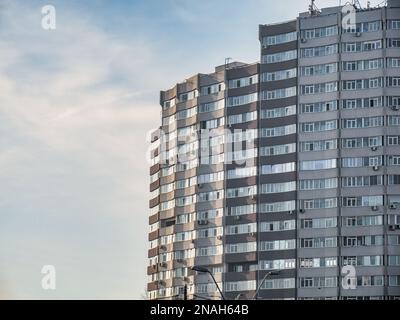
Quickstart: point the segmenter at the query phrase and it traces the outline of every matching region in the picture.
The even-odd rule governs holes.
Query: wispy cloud
[[[145,167],[145,132],[157,124],[159,108],[144,98],[149,83],[158,77],[153,70],[146,70],[154,57],[151,50],[138,39],[119,39],[84,22],[76,12],[67,10],[58,12],[61,21],[69,21],[65,24],[59,23],[56,31],[45,31],[40,28],[39,6],[23,6],[19,3],[8,2],[2,16],[2,23],[9,35],[0,39],[0,164],[1,168],[0,203],[0,275],[12,280],[16,297],[85,298],[133,298],[138,297],[144,286],[146,246],[145,239],[147,183],[146,171],[137,169]],[[40,285],[40,267],[53,262],[59,270],[61,282],[55,293],[42,292]],[[135,231],[135,223],[142,226]],[[82,286],[82,277],[87,285]]]

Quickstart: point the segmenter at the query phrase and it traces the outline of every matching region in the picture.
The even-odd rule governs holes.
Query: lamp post
[[[278,270],[273,270],[269,272],[263,277],[263,278],[260,283],[252,299],[253,300],[257,300],[258,294],[263,284],[268,277],[272,275],[279,275],[280,271]]]
[[[218,284],[215,279],[214,275],[212,274],[210,270],[204,267],[199,266],[195,266],[190,269],[192,270],[201,273],[208,273],[211,277],[217,288],[221,296],[222,300],[226,300],[225,297],[222,292]]]

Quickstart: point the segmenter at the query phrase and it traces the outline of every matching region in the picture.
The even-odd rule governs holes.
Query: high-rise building
[[[226,299],[400,299],[400,0],[389,0],[386,6],[362,8],[354,6],[324,8],[320,10],[313,6],[294,20],[272,25],[260,25],[261,63],[249,64],[234,62],[218,67],[213,74],[199,74],[161,93],[162,127],[152,135],[151,184],[148,284],[149,299],[182,299],[186,289],[188,299],[221,298],[218,286]]]

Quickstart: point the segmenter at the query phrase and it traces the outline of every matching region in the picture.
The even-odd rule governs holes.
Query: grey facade
[[[228,299],[251,299],[260,285],[258,299],[400,299],[400,5],[400,1],[388,1],[388,7],[357,9],[355,28],[344,29],[342,25],[344,17],[341,7],[326,8],[316,12],[301,13],[297,19],[275,25],[260,25],[261,60],[259,64],[232,63],[219,67],[211,74],[199,74],[161,94],[162,126],[154,135],[152,149],[149,251],[148,290],[150,299],[181,299],[185,284],[190,299],[205,297],[219,299],[219,295],[208,274],[197,274],[189,269],[193,266],[205,266],[211,271]],[[198,154],[184,163],[162,160],[174,158],[173,148],[180,147],[189,154],[195,150],[226,143],[229,130],[235,132],[234,139],[243,145],[245,151],[239,152],[223,147],[215,150],[208,163],[202,163]],[[190,132],[198,132],[205,129],[228,130],[209,138],[180,139]],[[355,274],[351,289],[342,284],[344,266],[354,266]],[[279,270],[279,274],[269,275],[270,270]]]

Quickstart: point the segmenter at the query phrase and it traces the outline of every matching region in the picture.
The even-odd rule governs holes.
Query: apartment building
[[[152,138],[151,183],[148,284],[149,299],[200,299],[205,298],[220,299],[219,286],[227,299],[400,299],[400,0],[391,0],[384,7],[368,8],[355,8],[355,22],[350,27],[343,24],[347,14],[342,7],[317,9],[312,7],[294,20],[272,25],[260,25],[261,60],[259,64],[229,63],[216,68],[213,74],[199,74],[161,93],[162,125]],[[214,276],[217,287],[209,274],[192,271],[193,266],[206,268]]]

